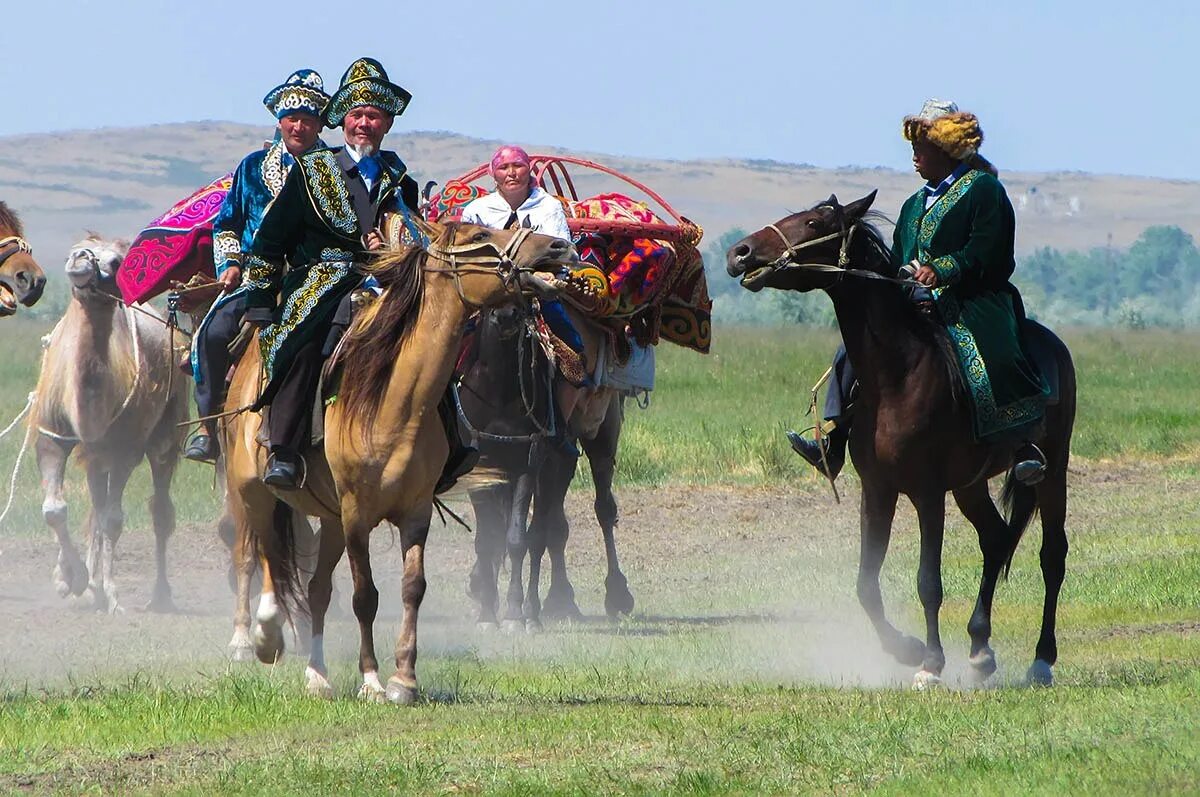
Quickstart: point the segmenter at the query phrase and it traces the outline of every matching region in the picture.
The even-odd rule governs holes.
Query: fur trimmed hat
[[[910,141],[929,141],[957,161],[965,161],[977,155],[983,140],[983,133],[976,115],[960,111],[955,103],[936,99],[926,100],[920,114],[905,117],[902,126],[903,136]]]

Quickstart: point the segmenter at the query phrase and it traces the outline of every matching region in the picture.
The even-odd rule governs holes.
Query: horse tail
[[[1012,543],[1004,564],[1004,576],[1008,577],[1014,555],[1024,533],[1037,512],[1036,492],[1035,488],[1018,483],[1011,469],[1006,476],[1001,490],[1000,501],[1006,522],[1010,531]]]
[[[276,499],[272,514],[272,529],[264,536],[258,536],[257,541],[261,554],[266,558],[277,603],[290,619],[294,609],[302,613],[307,612],[307,597],[297,556],[295,518],[296,514],[290,506],[283,501]]]

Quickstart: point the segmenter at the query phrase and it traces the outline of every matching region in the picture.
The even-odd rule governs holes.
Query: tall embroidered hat
[[[960,111],[954,102],[930,98],[924,104],[919,114],[904,117],[902,124],[903,136],[910,141],[928,141],[956,160],[963,161],[977,157],[979,148],[983,141],[983,134],[977,118],[974,114]]]
[[[375,59],[364,57],[353,62],[342,77],[340,86],[333,95],[325,112],[325,123],[332,128],[340,126],[348,112],[353,108],[370,105],[396,116],[402,114],[413,96],[406,90],[390,81],[382,65]]]
[[[301,69],[291,74],[284,83],[271,90],[263,99],[264,106],[279,120],[292,113],[305,112],[321,118],[331,98],[324,91],[323,81],[319,73],[311,69]]]

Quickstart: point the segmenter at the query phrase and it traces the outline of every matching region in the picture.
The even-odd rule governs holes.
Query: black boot
[[[1044,478],[1047,465],[1045,455],[1036,445],[1027,442],[1016,452],[1012,474],[1015,480],[1024,486],[1031,487],[1041,482]]]
[[[831,479],[835,479],[844,465],[848,434],[839,427],[821,438],[821,442],[806,439],[796,432],[788,429],[786,435],[794,451],[824,475]],[[824,459],[821,455],[824,448]],[[828,472],[824,469],[828,466]]]
[[[202,429],[190,438],[183,453],[184,458],[194,461],[212,463],[216,461],[219,455],[219,444],[214,436]]]
[[[263,477],[263,482],[268,485],[283,490],[293,490],[299,488],[299,476],[298,457],[289,451],[279,449],[272,452],[268,459],[266,471]]]

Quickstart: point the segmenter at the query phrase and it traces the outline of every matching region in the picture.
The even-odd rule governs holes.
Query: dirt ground
[[[692,658],[702,661],[713,651],[734,657],[749,674],[888,683],[910,677],[912,673],[884,661],[853,595],[857,548],[857,484],[844,485],[841,505],[813,480],[792,491],[728,488],[623,488],[617,493],[622,509],[618,543],[624,569],[637,602],[633,617],[614,627],[603,615],[603,545],[592,514],[590,491],[576,490],[567,497],[572,536],[566,553],[579,604],[588,619],[565,634],[551,627],[542,637],[564,643],[540,641],[520,655],[561,655],[564,646],[597,643],[587,655],[608,655],[616,631],[625,639],[664,637],[689,628],[716,629],[720,639],[704,641]],[[119,683],[132,677],[203,678],[228,668],[225,647],[232,633],[233,597],[227,582],[228,554],[211,526],[182,525],[172,542],[168,562],[178,613],[163,615],[143,611],[153,579],[153,538],[148,529],[127,529],[118,546],[118,575],[124,614],[99,614],[81,599],[59,599],[50,582],[57,549],[48,537],[4,540],[0,568],[0,687],[32,690]],[[483,659],[514,655],[514,641],[500,632],[486,634],[475,627],[475,607],[464,591],[473,556],[473,536],[457,525],[433,528],[427,555],[428,589],[421,616],[420,639],[422,654],[467,654]],[[398,546],[385,526],[373,534],[373,560],[381,598],[376,640],[381,661],[385,663],[397,630],[400,607]],[[358,633],[351,614],[348,567],[343,560],[335,577],[337,593],[326,646],[332,665],[353,668]],[[1105,468],[1084,469],[1073,476],[1076,487],[1089,494],[1154,476]],[[893,563],[884,585],[915,621],[914,573]],[[897,517],[897,535],[915,536],[915,520],[904,505]],[[975,537],[952,510],[947,537]],[[470,520],[469,504],[463,498],[450,504]],[[668,655],[662,641],[645,655]],[[943,628],[961,623],[944,619]]]

